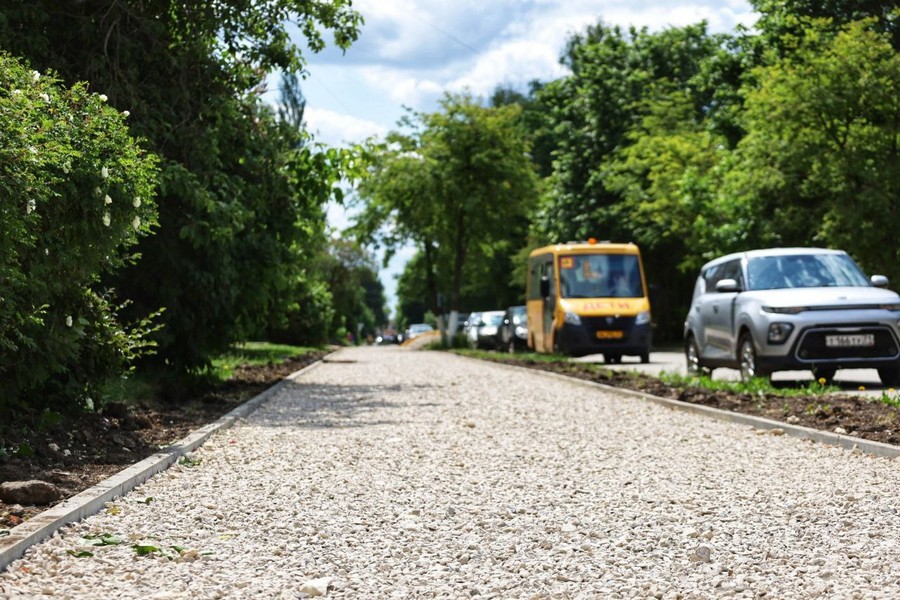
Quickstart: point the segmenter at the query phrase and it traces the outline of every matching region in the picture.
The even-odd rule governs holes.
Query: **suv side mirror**
[[[548,276],[542,276],[540,282],[540,296],[543,298],[548,298],[550,294],[550,284]]]
[[[873,275],[870,279],[871,283],[874,287],[881,288],[887,288],[889,284],[889,281],[887,277],[882,275]]]
[[[716,283],[716,291],[720,293],[733,293],[742,291],[737,281],[733,279],[722,279]]]

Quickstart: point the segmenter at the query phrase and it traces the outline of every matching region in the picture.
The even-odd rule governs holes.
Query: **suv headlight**
[[[635,325],[644,325],[651,322],[651,315],[650,311],[640,311],[636,316],[635,321]]]
[[[580,326],[582,324],[580,317],[577,313],[571,312],[565,312],[564,319],[565,323],[572,325]]]
[[[783,344],[788,339],[794,327],[792,324],[786,323],[773,323],[769,325],[768,334],[768,342],[771,344]]]

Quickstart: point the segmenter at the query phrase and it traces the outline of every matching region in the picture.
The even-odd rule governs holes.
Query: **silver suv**
[[[763,377],[780,370],[812,370],[815,377],[831,381],[838,368],[876,368],[884,386],[900,384],[900,295],[886,289],[887,277],[876,275],[868,279],[844,251],[808,248],[758,250],[727,255],[703,265],[695,285],[691,307],[685,323],[684,336],[688,371],[694,375],[718,367],[740,368],[742,378]]]

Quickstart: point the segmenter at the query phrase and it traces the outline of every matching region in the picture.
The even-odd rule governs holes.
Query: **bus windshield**
[[[631,254],[578,254],[559,256],[561,297],[566,298],[640,298],[644,296],[638,256]]]

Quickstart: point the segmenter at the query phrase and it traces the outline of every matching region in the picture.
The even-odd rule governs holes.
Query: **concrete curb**
[[[491,361],[487,361],[505,368],[534,373],[620,394],[638,398],[676,410],[697,414],[722,421],[748,425],[760,430],[780,430],[789,436],[822,443],[886,458],[894,458],[900,456],[900,446],[887,444],[786,423],[770,419],[656,396],[642,392],[617,387],[539,369],[534,369]],[[485,361],[481,359],[457,355],[465,359]]]
[[[127,493],[153,476],[166,469],[180,458],[196,450],[215,432],[229,428],[240,419],[247,417],[291,381],[322,364],[333,353],[289,375],[271,387],[237,407],[216,421],[196,430],[163,451],[152,455],[95,485],[37,515],[10,530],[10,535],[0,539],[0,571],[4,570],[11,562],[22,556],[29,547],[46,539],[64,526],[81,520],[100,511],[108,502]]]

